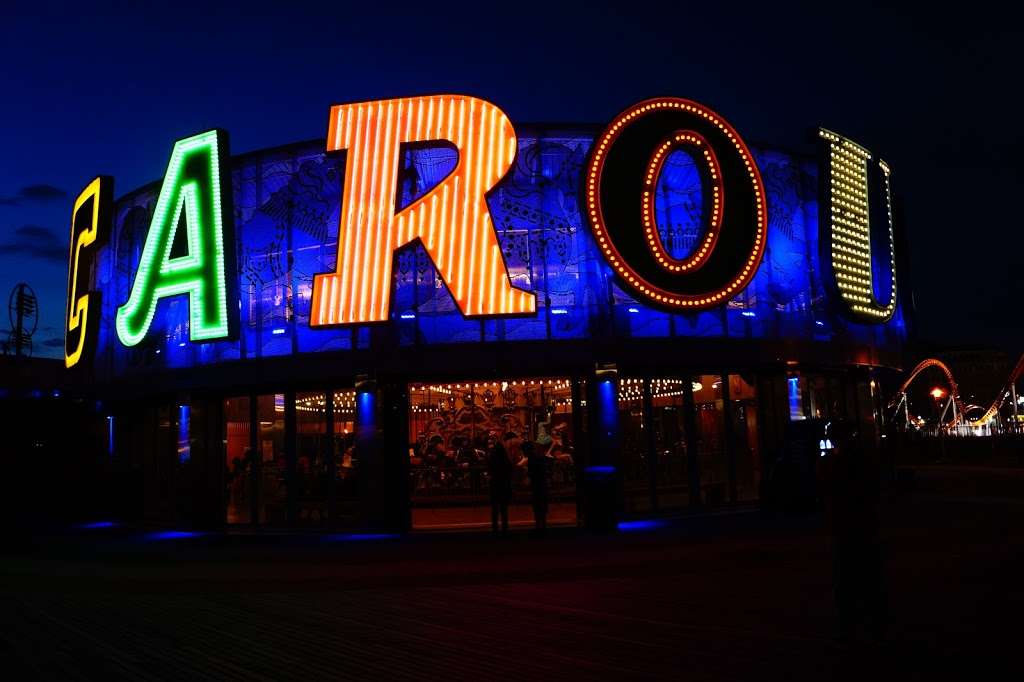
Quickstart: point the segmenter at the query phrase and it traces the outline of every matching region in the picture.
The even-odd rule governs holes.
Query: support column
[[[611,531],[617,527],[617,519],[620,503],[622,478],[619,469],[621,442],[617,399],[618,393],[618,379],[616,369],[607,367],[599,367],[595,374],[588,402],[591,425],[591,441],[590,458],[584,472],[585,522],[588,529],[602,531]]]
[[[381,425],[382,442],[380,473],[381,499],[384,505],[380,515],[381,522],[380,527],[390,532],[405,533],[411,528],[411,510],[409,476],[409,427],[408,422],[409,408],[408,385],[403,378],[382,384],[379,390],[380,399],[379,414]]]
[[[191,394],[190,399],[190,453],[194,484],[193,511],[193,525],[201,529],[221,528],[225,522],[225,476],[226,462],[222,432],[223,426],[223,401],[215,396]]]
[[[354,453],[359,472],[357,482],[362,513],[366,526],[377,526],[380,488],[378,484],[380,476],[378,469],[379,461],[378,453],[379,447],[378,399],[376,381],[367,377],[356,378],[356,387],[354,425],[355,438]]]
[[[360,469],[360,498],[366,526],[372,529],[389,532],[405,532],[410,527],[408,480],[407,423],[408,399],[404,382],[389,382],[378,386],[375,380],[363,377],[356,380],[355,432],[356,436],[355,450]]]

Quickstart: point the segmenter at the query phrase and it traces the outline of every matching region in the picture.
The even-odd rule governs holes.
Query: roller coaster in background
[[[1019,433],[1023,429],[1018,414],[1016,383],[1024,373],[1024,355],[1022,355],[1002,387],[988,408],[972,404],[964,404],[961,398],[958,385],[950,368],[942,361],[936,358],[930,358],[922,361],[913,369],[894,395],[887,407],[893,420],[898,420],[902,416],[904,429],[919,428],[924,425],[919,421],[912,419],[909,404],[908,389],[921,373],[931,368],[936,368],[944,374],[949,388],[947,395],[931,394],[937,399],[946,398],[938,420],[937,431],[957,435],[990,435],[1003,432]],[[1011,424],[1002,423],[1000,411],[1008,398],[1011,403]]]

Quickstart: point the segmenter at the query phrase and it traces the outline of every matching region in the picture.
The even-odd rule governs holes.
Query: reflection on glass
[[[575,522],[575,469],[573,447],[571,385],[567,378],[410,385],[409,443],[410,485],[414,527],[481,526],[490,523],[489,488],[486,459],[487,437],[493,433],[498,437],[514,466],[513,491],[510,519],[513,524],[532,524],[529,481],[522,446],[524,440],[532,441],[536,450],[546,456],[549,494],[549,524]]]
[[[827,419],[845,416],[845,404],[840,377],[833,375],[809,374],[807,380],[809,399],[809,409],[813,417]]]
[[[230,524],[251,522],[252,494],[252,473],[254,464],[250,433],[250,399],[246,397],[225,399],[223,407],[224,411],[224,427],[223,438],[225,445],[225,480],[226,522]]]
[[[691,381],[694,391],[701,391],[702,383],[678,377],[655,377],[650,379],[626,378],[620,380],[618,398],[619,420],[622,437],[621,464],[624,482],[624,512],[629,513],[649,511],[653,506],[652,483],[658,508],[666,509],[686,506],[689,501],[687,447],[685,428],[685,381]],[[650,414],[646,414],[644,408],[645,383],[650,393]]]
[[[170,406],[162,405],[156,410],[157,428],[153,466],[151,470],[152,485],[149,489],[156,493],[147,497],[148,517],[175,520],[180,517],[180,510],[177,505],[183,503],[190,491],[184,486],[175,446],[176,416]]]
[[[789,417],[791,421],[803,420],[807,418],[804,403],[804,396],[807,379],[795,373],[791,373],[787,378],[787,391],[789,410]]]

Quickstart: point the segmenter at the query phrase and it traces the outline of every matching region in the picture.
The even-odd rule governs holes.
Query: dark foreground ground
[[[919,474],[917,490],[887,497],[883,510],[891,625],[886,645],[837,643],[829,547],[816,519],[763,519],[756,511],[687,518],[666,527],[595,537],[574,531],[557,532],[540,542],[518,534],[502,541],[475,534],[415,536],[398,539],[290,536],[173,538],[112,528],[84,529],[25,548],[8,548],[0,566],[0,656],[5,679],[313,679],[336,678],[504,679],[653,678],[689,680],[958,679],[1021,679],[1024,613],[1024,475],[1003,472],[933,469]]]

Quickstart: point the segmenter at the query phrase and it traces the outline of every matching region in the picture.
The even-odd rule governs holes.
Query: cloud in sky
[[[20,205],[26,202],[45,203],[51,203],[63,200],[67,197],[67,192],[57,187],[46,184],[35,184],[20,188],[15,195],[0,197],[0,206],[15,206]]]
[[[30,224],[16,228],[10,238],[0,241],[0,256],[21,256],[61,264],[66,263],[68,256],[68,248],[64,240],[51,230],[45,227]]]

